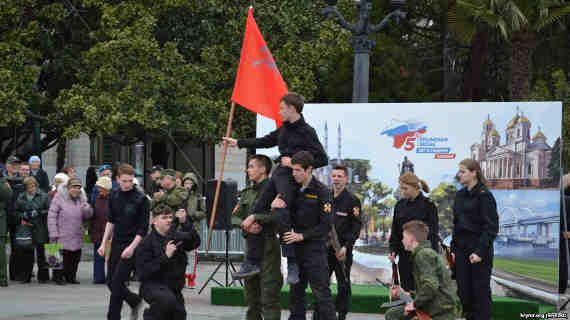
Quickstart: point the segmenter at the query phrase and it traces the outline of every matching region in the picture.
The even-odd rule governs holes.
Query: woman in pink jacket
[[[66,283],[79,284],[76,278],[78,266],[81,256],[81,250],[83,242],[83,221],[91,217],[93,213],[91,206],[89,205],[80,180],[76,178],[73,178],[68,181],[66,188],[62,188],[57,193],[51,203],[48,215],[48,226],[50,243],[61,243],[63,247],[63,261],[64,269],[55,271],[53,277],[56,283],[62,285]]]

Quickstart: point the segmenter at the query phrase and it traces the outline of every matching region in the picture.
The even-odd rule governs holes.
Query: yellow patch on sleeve
[[[318,196],[314,194],[306,194],[305,196],[307,197],[305,198],[318,199]]]

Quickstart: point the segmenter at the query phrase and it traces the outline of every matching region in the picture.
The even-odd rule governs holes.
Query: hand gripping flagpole
[[[218,177],[212,210],[210,221],[207,241],[206,246],[206,254],[208,254],[210,247],[212,234],[215,218],[218,200],[219,200],[219,196],[223,174],[225,162],[226,157],[228,148],[228,142],[224,138],[224,144],[220,168],[220,172]],[[229,117],[226,130],[225,138],[229,138],[233,119],[235,108],[235,103],[232,101]]]

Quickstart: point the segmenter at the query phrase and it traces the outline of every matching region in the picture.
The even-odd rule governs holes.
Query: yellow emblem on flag
[[[359,211],[360,211],[359,207],[355,207],[354,206],[353,211],[354,216],[358,217],[360,213]]]
[[[330,202],[328,202],[324,204],[323,211],[326,213],[330,213],[332,210],[332,206]]]

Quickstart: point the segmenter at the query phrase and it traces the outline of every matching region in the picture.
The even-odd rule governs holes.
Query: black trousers
[[[42,244],[37,244],[34,248],[30,249],[15,249],[19,251],[17,254],[20,261],[18,264],[21,268],[20,269],[20,274],[17,276],[21,279],[19,280],[30,281],[34,265],[37,261],[38,271],[38,281],[49,281],[49,269],[46,260],[44,245]]]
[[[111,252],[109,257],[107,279],[107,284],[111,292],[107,318],[110,320],[120,320],[122,307],[124,300],[132,308],[140,303],[141,299],[138,295],[130,291],[126,285],[126,282],[129,281],[131,273],[133,272],[135,265],[135,255],[128,259],[121,258],[121,252],[131,243],[115,243],[118,241],[112,241],[111,248]]]
[[[407,251],[402,252],[404,253],[399,254],[398,268],[399,274],[400,286],[406,291],[415,290],[415,282],[413,276],[413,272],[412,257],[411,252]]]
[[[181,290],[175,290],[163,284],[150,283],[148,284],[142,284],[141,291],[142,298],[151,306],[144,311],[143,318],[145,320],[185,320],[187,316],[185,308],[185,302]]]
[[[12,281],[16,281],[19,277],[18,273],[20,272],[21,268],[18,263],[22,260],[18,256],[19,252],[16,248],[15,243],[15,233],[17,225],[13,224],[10,217],[8,215],[8,229],[10,236],[10,245],[11,251],[10,249],[9,266],[9,279]]]
[[[351,300],[351,286],[350,275],[352,263],[353,263],[352,248],[347,248],[346,258],[342,263],[336,258],[334,249],[329,248],[328,254],[329,276],[329,280],[333,272],[335,273],[335,277],[337,280],[337,296],[335,302],[336,311],[339,313],[348,313]],[[346,273],[343,272],[341,265],[344,265],[344,269]]]
[[[332,320],[336,319],[335,309],[332,301],[332,297],[329,285],[329,269],[328,264],[327,249],[325,241],[303,241],[296,244],[296,258],[300,271],[300,281],[291,288],[289,300],[290,300],[290,315],[289,320],[305,320],[306,308],[306,289],[308,284],[310,284],[313,295],[318,304],[316,305],[320,320]]]
[[[279,225],[277,229],[282,239],[283,233],[291,231],[292,223],[289,208],[291,208],[294,202],[297,190],[299,186],[295,181],[292,175],[292,168],[279,166],[273,171],[271,178],[262,189],[254,208],[254,213],[269,212],[271,207],[272,202],[279,193],[281,197],[286,203],[288,207],[281,209],[277,209],[273,212],[278,215]],[[264,237],[260,236],[248,237],[247,238],[247,253],[246,260],[252,263],[257,264],[262,258],[264,250]],[[293,245],[282,244],[282,253],[284,257],[295,258],[295,250]]]
[[[491,279],[493,252],[493,247],[491,247],[489,253],[483,256],[481,262],[473,264],[469,262],[469,250],[459,247],[456,250],[455,262],[456,260],[456,279],[458,287],[458,291],[462,306],[464,316],[466,320],[487,320],[491,319],[492,304],[490,283]]]
[[[63,280],[69,282],[76,281],[76,277],[79,263],[81,259],[82,250],[71,251],[63,249],[62,251],[63,265],[63,270],[53,270],[53,281],[59,281]]]

